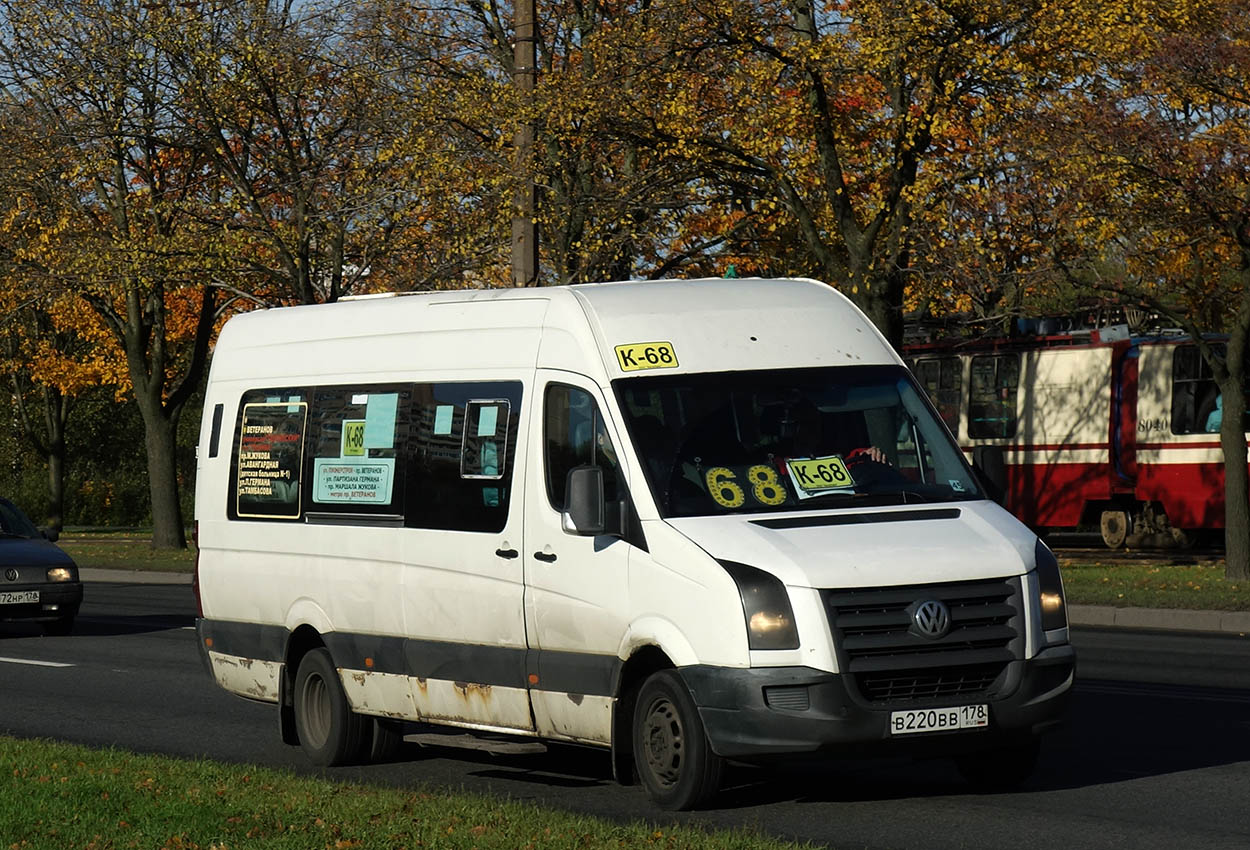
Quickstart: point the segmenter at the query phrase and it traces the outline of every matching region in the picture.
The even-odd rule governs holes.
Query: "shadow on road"
[[[152,615],[94,617],[81,615],[76,619],[71,634],[47,639],[62,640],[71,640],[77,637],[119,636],[181,629],[194,626],[195,618],[166,614]],[[43,632],[38,623],[0,623],[0,640],[43,636]]]
[[[1045,738],[1037,772],[1018,789],[1022,793],[1086,788],[1250,761],[1250,690],[1079,680],[1065,727]],[[716,808],[734,808],[786,801],[807,802],[852,802],[977,793],[963,782],[950,760],[917,761],[881,760],[812,762],[780,769],[734,770],[724,791],[713,804]]]
[[[1079,681],[1066,726],[1046,738],[1037,772],[1017,791],[1023,793],[1087,788],[1235,763],[1250,761],[1250,691],[1122,682]],[[711,802],[711,808],[729,810],[783,802],[848,803],[974,794],[950,761],[891,758],[805,760],[774,767],[732,765],[726,774],[724,790]],[[471,775],[487,779],[563,788],[593,787],[613,783],[609,761],[602,751],[555,745],[545,753],[492,753],[452,747],[408,745],[404,758],[449,758],[481,764]]]
[[[80,616],[76,623],[73,634],[83,636],[112,636],[153,632],[180,629],[195,626],[195,617],[164,614],[146,615],[100,617]]]

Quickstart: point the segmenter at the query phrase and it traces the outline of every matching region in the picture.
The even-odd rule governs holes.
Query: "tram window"
[[[926,392],[951,432],[956,434],[958,429],[961,391],[961,377],[960,360],[956,357],[945,357],[918,361],[914,365],[914,374]]]
[[[972,438],[1009,438],[1015,435],[1017,423],[1017,402],[1019,382],[1019,356],[1015,354],[978,356],[972,358],[968,413],[968,436]]]
[[[1173,356],[1173,376],[1171,414],[1171,429],[1174,434],[1202,433],[1207,431],[1211,415],[1216,408],[1219,391],[1209,366],[1196,345],[1176,346]],[[1216,345],[1215,349],[1222,356],[1224,352],[1223,345]]]

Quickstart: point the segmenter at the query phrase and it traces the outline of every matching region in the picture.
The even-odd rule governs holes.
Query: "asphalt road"
[[[0,624],[0,733],[50,737],[86,744],[267,765],[391,785],[463,788],[614,818],[751,829],[839,848],[1250,848],[1250,660],[1248,637],[1085,630],[1076,632],[1081,676],[1066,729],[1049,737],[1039,769],[1021,792],[974,795],[945,762],[863,761],[800,765],[783,770],[733,769],[727,789],[709,810],[678,815],[656,812],[640,789],[614,785],[605,756],[595,751],[559,747],[545,753],[495,753],[436,745],[411,745],[400,763],[319,771],[310,767],[299,750],[279,743],[274,709],[232,697],[215,687],[201,666],[195,646],[192,594],[186,585],[89,584],[79,624],[71,637],[42,637],[36,628]]]

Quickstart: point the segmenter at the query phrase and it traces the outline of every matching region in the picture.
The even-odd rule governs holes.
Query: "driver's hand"
[[[853,450],[848,456],[848,460],[860,460],[867,459],[878,463],[889,464],[885,454],[879,447],[873,446]]]

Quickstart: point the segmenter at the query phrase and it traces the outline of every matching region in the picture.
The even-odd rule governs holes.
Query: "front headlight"
[[[1048,547],[1039,538],[1035,547],[1036,574],[1038,579],[1041,611],[1041,625],[1044,632],[1068,627],[1062,579],[1057,559]]]
[[[74,571],[68,567],[52,567],[47,570],[47,581],[52,582],[66,582],[74,580]]]
[[[787,591],[780,580],[767,572],[739,563],[728,561],[719,561],[738,585],[748,633],[750,650],[774,650],[797,649],[799,645],[797,630]]]

